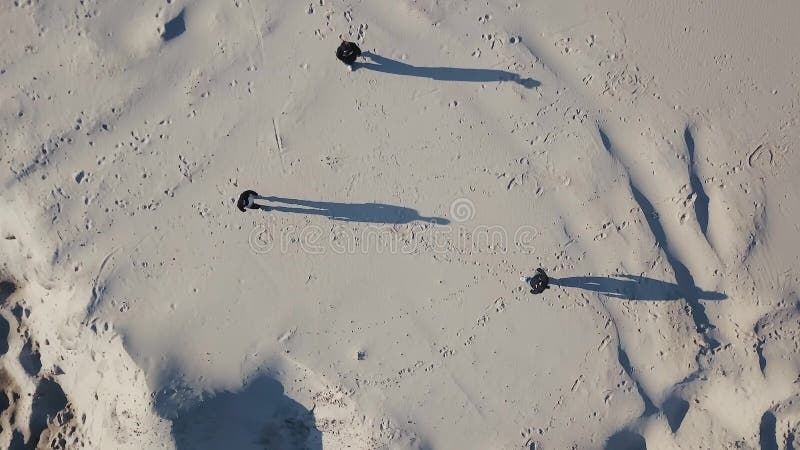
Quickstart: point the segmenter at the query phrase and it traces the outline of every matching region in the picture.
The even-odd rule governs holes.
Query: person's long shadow
[[[523,78],[518,74],[502,70],[443,67],[427,67],[415,66],[404,63],[369,52],[363,52],[362,57],[368,58],[373,62],[356,62],[351,66],[355,70],[362,68],[385,73],[426,78],[444,81],[485,82],[512,81],[530,89],[541,85],[540,81],[530,78]]]
[[[428,217],[420,216],[416,210],[410,208],[380,203],[346,203],[324,202],[271,196],[265,197],[259,195],[258,199],[276,203],[281,203],[294,206],[262,205],[261,210],[325,216],[335,220],[349,222],[358,222],[392,224],[406,224],[416,221],[427,222],[439,225],[445,225],[451,223],[448,219],[437,217]]]
[[[702,290],[696,287],[693,293],[682,292],[681,287],[676,284],[637,275],[622,274],[615,277],[608,277],[586,276],[580,277],[550,278],[550,284],[565,287],[577,288],[600,293],[613,298],[632,300],[655,301],[686,299],[688,294],[699,300],[723,300],[728,297],[723,293]]]

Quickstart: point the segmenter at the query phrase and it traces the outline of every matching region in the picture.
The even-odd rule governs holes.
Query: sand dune
[[[550,2],[404,0],[395,2],[159,1],[19,0],[0,6],[0,178],[0,444],[3,448],[192,449],[547,449],[796,448],[800,443],[800,310],[797,233],[800,216],[797,145],[800,5],[795,2]],[[342,38],[357,43],[365,53],[349,71],[333,55]],[[551,289],[535,296],[518,280],[541,266],[551,277]],[[238,212],[235,201],[246,188],[259,192],[261,209]]]

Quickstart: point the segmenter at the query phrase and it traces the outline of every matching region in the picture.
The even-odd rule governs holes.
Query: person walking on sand
[[[348,66],[351,66],[362,53],[361,49],[353,42],[346,41],[342,41],[342,42],[336,51],[336,57],[341,61]]]
[[[255,204],[255,200],[261,198],[257,192],[250,190],[246,190],[240,194],[237,203],[237,207],[241,212],[245,212],[247,208],[248,209],[260,209],[269,210],[269,207]]]
[[[549,289],[549,278],[546,274],[542,268],[537,268],[536,272],[533,276],[529,277],[521,277],[520,279],[531,287],[531,294],[540,294],[544,292],[544,290]]]

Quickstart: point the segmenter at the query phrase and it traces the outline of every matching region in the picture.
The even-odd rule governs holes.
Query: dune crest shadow
[[[213,394],[190,407],[174,412],[172,433],[178,450],[214,450],[227,448],[241,450],[290,449],[322,450],[321,432],[316,427],[314,413],[287,396],[281,383],[265,374],[248,383],[240,392],[225,391]]]

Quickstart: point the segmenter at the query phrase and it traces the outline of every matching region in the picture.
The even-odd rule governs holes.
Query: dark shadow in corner
[[[550,284],[565,287],[572,287],[597,292],[613,298],[632,300],[652,301],[675,300],[686,298],[682,288],[676,284],[637,275],[623,275],[612,277],[583,276],[583,277],[550,278]],[[723,300],[727,298],[726,294],[710,291],[704,291],[696,287],[692,294],[692,298],[699,300]]]
[[[6,301],[17,289],[15,284],[9,281],[2,281],[0,284],[0,305],[4,304]]]
[[[296,449],[322,450],[321,432],[316,428],[313,412],[286,396],[282,385],[271,377],[263,375],[248,383],[240,392],[219,392],[187,409],[179,410],[173,420],[172,433],[176,443],[176,450],[209,450],[226,449],[249,450]]]
[[[642,435],[628,430],[621,430],[610,437],[605,445],[604,450],[646,450],[647,448],[646,441]]]
[[[184,10],[180,10],[182,11],[175,17],[166,23],[164,27],[164,31],[161,36],[164,41],[169,41],[182,35],[186,30],[184,18]]]
[[[427,67],[415,66],[404,63],[369,52],[364,52],[361,57],[368,58],[373,62],[357,62],[352,65],[353,71],[362,68],[384,73],[433,79],[443,81],[486,82],[513,81],[529,89],[540,86],[540,82],[531,78],[523,78],[518,74],[502,70],[443,67]]]
[[[34,394],[29,426],[31,434],[31,441],[37,442],[41,434],[47,427],[48,420],[53,419],[58,413],[66,408],[68,404],[68,398],[59,384],[55,381],[49,378],[45,378],[40,381]]]
[[[399,206],[377,203],[344,203],[324,202],[278,197],[259,197],[258,199],[273,202],[299,206],[294,207],[267,205],[260,207],[264,210],[282,212],[325,216],[337,221],[395,224],[405,224],[417,221],[427,222],[439,225],[445,225],[451,223],[448,219],[437,217],[423,217],[414,209]]]
[[[66,396],[59,384],[52,380],[46,378],[41,380],[34,393],[29,422],[30,437],[26,443],[23,436],[16,428],[13,432],[9,450],[33,450],[39,448],[52,448],[46,447],[48,443],[39,443],[41,435],[48,425],[48,421],[52,421],[58,413],[67,407],[68,401]]]
[[[0,356],[5,355],[9,349],[8,338],[10,331],[10,325],[7,319],[0,314]],[[1,409],[0,413],[2,413]]]
[[[12,434],[12,438],[8,450],[28,450],[24,440],[24,437],[20,431],[15,429]]]
[[[776,424],[776,416],[770,411],[766,411],[762,416],[759,429],[759,440],[760,450],[779,450],[779,447],[777,443]]]

